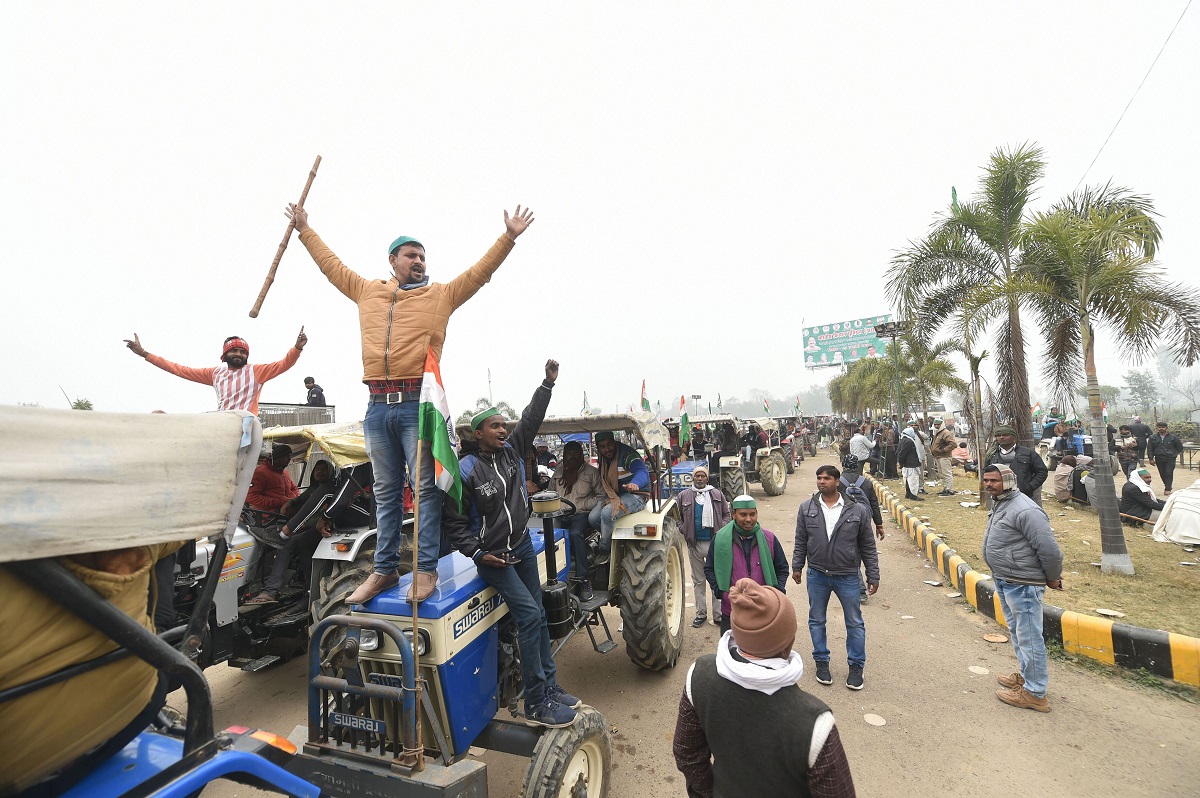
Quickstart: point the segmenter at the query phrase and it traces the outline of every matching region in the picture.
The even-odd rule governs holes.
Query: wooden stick
[[[266,296],[274,280],[277,270],[295,227],[294,220],[288,225],[260,292],[249,314],[250,318],[257,318]],[[318,155],[308,175],[307,181],[297,204],[302,209],[322,158]]]

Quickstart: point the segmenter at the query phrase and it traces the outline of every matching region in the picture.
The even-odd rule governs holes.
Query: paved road
[[[802,686],[828,703],[835,713],[860,795],[938,795],[950,790],[1000,798],[1018,794],[1058,796],[1106,795],[1151,796],[1194,794],[1200,775],[1200,713],[1197,706],[1112,676],[1094,674],[1073,665],[1050,661],[1051,714],[1009,708],[995,699],[995,675],[1017,670],[1011,646],[986,643],[981,636],[997,628],[962,601],[945,597],[953,589],[922,584],[939,576],[889,523],[889,538],[881,544],[882,586],[865,609],[868,656],[865,690],[857,693],[844,688],[844,628],[829,624],[835,679],[833,686],[817,685],[808,658],[807,596],[791,581],[788,592],[802,621],[795,646],[808,660]],[[688,662],[716,646],[716,628],[710,625],[699,631],[688,627],[683,658],[676,670],[651,674],[635,668],[619,649],[603,657],[592,652],[586,638],[573,640],[559,656],[559,677],[562,685],[602,711],[616,729],[612,797],[652,798],[685,795],[670,749],[678,699]],[[220,666],[209,671],[215,697],[218,726],[246,723],[285,733],[304,721],[304,673],[300,661],[255,675]],[[833,458],[823,452],[816,462],[806,459],[781,498],[758,496],[762,525],[777,532],[790,553],[797,506],[815,490],[814,467]],[[506,755],[487,754],[491,794],[510,797],[518,791],[526,762]],[[205,796],[257,796],[254,790],[222,783],[206,789]],[[863,721],[868,712],[884,717],[887,725],[878,728]],[[976,676],[968,667],[985,667],[990,674]],[[835,597],[830,604],[830,621],[838,616]],[[615,630],[620,617],[614,612],[608,620]]]

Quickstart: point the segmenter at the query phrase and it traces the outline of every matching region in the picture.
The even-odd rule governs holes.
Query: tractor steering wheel
[[[567,506],[570,511],[570,515],[573,515],[577,513],[577,506],[569,500],[560,497],[561,503]]]

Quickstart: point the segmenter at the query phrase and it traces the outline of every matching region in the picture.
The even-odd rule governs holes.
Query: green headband
[[[735,498],[731,505],[732,509],[756,509],[757,505],[755,499],[747,494],[743,494]]]
[[[472,418],[471,427],[473,431],[477,431],[482,423],[484,421],[492,416],[501,415],[499,410],[493,406],[477,414]]]
[[[423,244],[416,239],[406,236],[401,236],[394,240],[388,249],[389,256],[395,253],[398,248],[406,244],[418,246],[424,249]]]

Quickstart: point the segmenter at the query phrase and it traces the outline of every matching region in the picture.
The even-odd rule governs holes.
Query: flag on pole
[[[588,416],[592,415],[593,411],[590,407],[586,395],[586,391],[583,394],[583,403],[580,415],[583,416]]]
[[[717,404],[718,410],[722,409],[723,405],[720,393],[718,393],[718,400]]]
[[[686,404],[685,397],[681,394],[680,408],[679,446],[683,447],[686,443],[690,441],[690,424],[686,410]]]
[[[795,410],[795,414],[797,417],[802,416],[799,396],[796,396],[796,401],[794,409]]]
[[[643,378],[641,390],[641,408],[646,411],[651,411],[651,406],[646,396],[646,382]]]
[[[1031,414],[1035,417],[1039,415],[1041,410],[1041,406],[1040,402],[1036,402],[1034,406],[1031,407]]]
[[[770,414],[770,408],[768,403],[766,399],[764,398],[763,402],[764,408],[764,410],[769,417]]]
[[[712,404],[711,402],[712,401],[708,402],[708,412],[711,416],[712,412]]]
[[[435,472],[434,479],[436,486],[453,500],[460,509],[462,505],[462,486],[458,458],[450,439],[449,428],[451,416],[440,373],[438,361],[432,349],[427,349],[419,406],[419,439],[428,445],[433,456]]]
[[[956,189],[953,185],[952,188],[952,207],[955,214],[958,214],[960,211],[960,207],[958,201]]]

